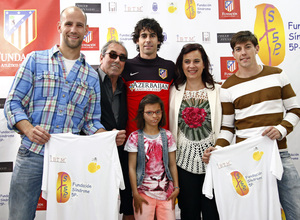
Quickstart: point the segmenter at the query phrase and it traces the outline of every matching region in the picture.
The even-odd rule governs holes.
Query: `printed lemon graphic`
[[[194,19],[196,16],[196,5],[194,0],[186,0],[185,7],[185,13],[188,19]]]
[[[174,13],[177,9],[177,7],[175,7],[173,3],[171,3],[168,9],[168,10],[170,13]]]
[[[257,151],[253,153],[253,159],[257,161],[259,161],[261,158],[263,154],[263,152],[261,151]]]
[[[99,165],[95,162],[91,162],[88,166],[88,171],[92,173],[94,173],[98,170],[100,169],[100,165]]]
[[[259,40],[259,44],[260,48],[258,54],[263,64],[273,66],[277,66],[282,63],[285,57],[285,36],[284,25],[283,20],[279,11],[276,7],[270,4],[264,4],[256,5],[256,18],[254,28],[254,32]]]

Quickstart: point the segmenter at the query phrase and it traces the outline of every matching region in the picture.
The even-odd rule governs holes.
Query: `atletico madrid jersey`
[[[141,100],[145,95],[150,94],[154,94],[160,97],[164,103],[167,120],[167,124],[164,128],[168,129],[169,95],[169,90],[174,78],[175,74],[175,66],[173,62],[169,60],[165,60],[157,56],[155,59],[142,59],[138,54],[135,58],[127,60],[125,66],[122,76],[126,86],[127,94],[127,105],[128,111],[127,134],[131,134],[133,131],[137,130],[136,123],[133,119],[136,117],[139,104]]]

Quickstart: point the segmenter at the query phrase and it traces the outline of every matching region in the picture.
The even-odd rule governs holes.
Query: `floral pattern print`
[[[180,109],[179,114],[178,125],[179,123],[179,128],[185,135],[187,139],[194,141],[199,141],[208,137],[212,130],[211,121],[211,115],[210,108],[208,100],[199,99],[195,98],[189,98],[187,99],[183,99]]]
[[[205,118],[207,114],[205,110],[206,109],[200,108],[190,107],[186,107],[182,112],[182,117],[187,125],[191,128],[194,128],[201,127],[203,122],[205,121]]]
[[[209,103],[208,98],[208,92],[206,88],[196,91],[190,91],[186,90],[184,93],[179,112],[178,123],[178,129],[176,159],[177,166],[178,166],[187,171],[196,174],[205,174],[205,165],[202,159],[205,150],[209,147],[214,145],[214,141],[212,128],[211,121],[211,112]]]

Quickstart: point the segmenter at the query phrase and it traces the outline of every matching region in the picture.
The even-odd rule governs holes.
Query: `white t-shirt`
[[[63,60],[65,65],[66,71],[66,73],[67,77],[70,72],[75,63],[76,63],[77,59],[75,60],[65,59],[67,58],[62,57]]]
[[[70,219],[74,220],[91,219],[95,220],[112,219],[118,219],[118,201],[119,189],[125,189],[122,172],[119,160],[115,138],[118,131],[110,131],[88,136],[82,136],[70,134],[52,134],[49,142],[45,145],[44,166],[42,189],[42,195],[47,201],[47,208],[46,219]]]
[[[281,209],[280,205],[276,177],[279,181],[282,177],[283,169],[276,141],[273,141],[267,137],[259,136],[260,137],[251,138],[237,144],[213,151],[209,163],[207,167],[205,179],[203,187],[203,193],[209,198],[213,198],[213,188],[219,215],[221,220],[281,220]]]

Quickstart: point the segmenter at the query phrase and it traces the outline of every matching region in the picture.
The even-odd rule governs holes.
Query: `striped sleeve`
[[[232,141],[235,133],[234,124],[235,116],[234,111],[235,111],[233,102],[232,102],[230,94],[227,89],[221,87],[220,92],[220,99],[222,107],[222,122],[221,131],[219,135],[217,140],[216,145],[221,146],[225,146],[229,145]]]
[[[295,93],[285,73],[283,71],[280,75],[280,79],[282,84],[282,99],[284,107],[286,111],[286,113],[281,123],[275,127],[281,132],[283,138],[291,132],[292,132],[294,127],[296,126],[299,121],[300,115],[300,107]]]

